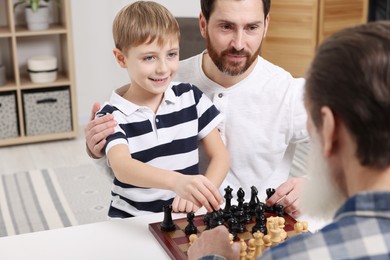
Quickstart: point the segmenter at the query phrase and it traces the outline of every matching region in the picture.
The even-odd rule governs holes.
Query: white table
[[[23,259],[56,260],[62,259],[73,260],[96,260],[100,259],[104,260],[119,259],[170,259],[169,257],[149,230],[149,223],[161,222],[163,219],[163,213],[157,213],[155,214],[127,219],[118,219],[84,225],[75,226],[66,228],[18,235],[0,238],[0,259],[10,260],[15,259],[19,260]],[[303,217],[302,220],[307,220],[311,231],[319,229],[324,223],[316,221]],[[173,214],[173,219],[186,217],[186,214]],[[198,214],[205,213],[201,209]]]
[[[163,219],[163,213],[155,214],[127,219],[118,219],[95,223],[39,232],[18,235],[0,238],[0,259],[8,260],[17,259],[19,260],[24,259],[56,260],[61,259],[73,260],[78,259],[89,260],[134,259],[170,259],[149,230],[148,223],[161,222]],[[173,218],[185,217],[185,214],[174,214]]]

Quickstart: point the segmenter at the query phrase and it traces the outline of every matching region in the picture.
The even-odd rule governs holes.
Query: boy
[[[180,31],[176,20],[166,8],[159,4],[152,2],[139,1],[124,7],[116,16],[113,26],[113,34],[116,47],[113,52],[119,65],[127,70],[131,83],[130,87],[120,94],[120,89],[113,93],[109,104],[105,104],[96,116],[101,116],[108,113],[113,114],[118,123],[115,133],[107,137],[107,143],[105,149],[109,165],[115,174],[112,190],[112,199],[108,217],[129,217],[162,211],[163,205],[172,204],[174,211],[195,211],[201,206],[205,206],[208,211],[219,208],[222,198],[217,189],[225,177],[229,168],[228,154],[216,127],[222,121],[222,116],[207,97],[192,84],[171,82],[176,73],[179,63],[179,43]],[[210,158],[210,163],[204,175],[198,173],[198,140],[203,143]]]

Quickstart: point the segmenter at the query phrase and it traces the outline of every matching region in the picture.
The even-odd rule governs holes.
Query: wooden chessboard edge
[[[170,241],[166,239],[163,235],[163,232],[160,232],[160,226],[161,222],[157,222],[155,223],[150,223],[149,225],[149,229],[150,231],[159,243],[164,249],[171,259],[177,260],[182,259],[187,259],[187,256],[182,253],[180,249],[178,249],[176,245]],[[176,228],[178,228],[177,225]]]

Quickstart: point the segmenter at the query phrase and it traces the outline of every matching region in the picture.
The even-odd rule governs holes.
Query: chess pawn
[[[240,260],[246,260],[246,256],[247,254],[246,249],[247,251],[247,245],[243,239],[240,239],[241,250],[240,251]]]
[[[303,226],[301,222],[296,222],[294,225],[294,230],[296,234],[299,234],[303,232]]]
[[[263,248],[264,244],[263,238],[264,234],[260,232],[255,232],[253,235],[253,236],[255,240],[255,249],[256,247],[255,254],[255,259],[257,259],[262,253]]]
[[[308,223],[309,222],[305,221],[300,222],[302,223],[302,232],[304,233],[308,232]]]
[[[197,234],[191,234],[189,237],[189,244],[192,245],[198,237]]]
[[[247,254],[246,258],[249,260],[250,260],[254,259],[255,255],[256,248],[255,245],[255,240],[256,239],[253,238],[249,239],[248,244],[248,246],[247,244],[249,251]]]
[[[264,237],[263,235],[263,240],[265,248],[266,247],[270,247],[272,245],[271,236],[269,235],[265,235]]]
[[[278,215],[276,216],[282,217],[284,214],[284,209],[283,205],[279,204],[277,204],[273,206],[273,208],[274,212]]]
[[[187,212],[187,217],[188,225],[186,226],[184,231],[186,235],[197,234],[198,230],[197,228],[194,224],[194,218],[195,216],[193,212],[189,212],[188,214]]]

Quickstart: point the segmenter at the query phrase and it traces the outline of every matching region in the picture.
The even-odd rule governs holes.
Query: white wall
[[[113,44],[111,26],[116,13],[125,5],[131,2],[136,2],[133,0],[71,0],[72,25],[74,46],[75,66],[79,121],[81,127],[89,120],[91,112],[92,104],[97,101],[101,103],[109,99],[112,91],[118,87],[128,82],[128,77],[124,70],[117,65],[112,54]],[[155,0],[168,8],[176,17],[198,17],[200,12],[200,0]]]

